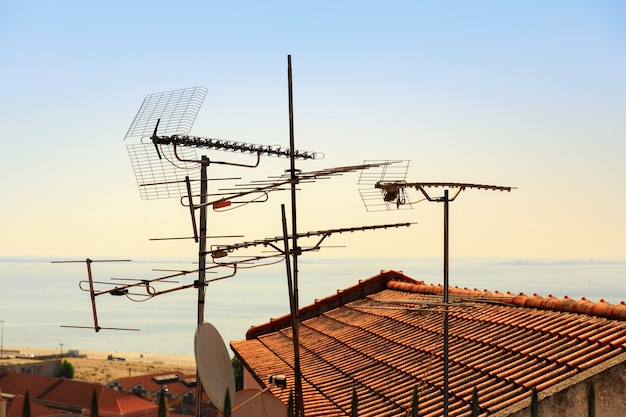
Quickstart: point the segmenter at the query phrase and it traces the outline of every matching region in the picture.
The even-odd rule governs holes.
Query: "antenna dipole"
[[[82,326],[71,326],[65,325],[60,327],[81,328],[93,328],[97,332],[103,329],[112,330],[123,330],[138,331],[138,329],[132,328],[103,327],[99,326],[95,297],[99,294],[95,292],[94,283],[91,266],[92,262],[130,262],[130,259],[112,260],[93,260],[88,258],[84,260],[51,261],[51,263],[84,263],[86,264],[90,297],[94,325],[92,327]]]

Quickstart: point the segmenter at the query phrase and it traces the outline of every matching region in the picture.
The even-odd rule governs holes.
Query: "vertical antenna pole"
[[[297,309],[294,293],[291,269],[291,263],[288,234],[287,224],[284,204],[282,203],[281,208],[283,235],[287,279],[290,310],[292,334],[296,334],[298,330],[298,318]],[[300,417],[298,410],[302,408],[296,408],[296,412],[295,415]],[[299,350],[294,345],[294,351]],[[294,381],[299,380],[294,377]],[[299,386],[301,389],[301,385],[295,384]],[[293,410],[289,410],[289,412],[293,412]],[[296,407],[300,407],[297,404]]]
[[[302,394],[302,388],[299,345],[299,318],[298,273],[298,264],[297,260],[300,249],[297,242],[296,189],[297,178],[295,166],[295,149],[294,128],[293,105],[292,72],[291,59],[291,55],[288,55],[288,84],[289,106],[289,123],[290,145],[291,196],[292,214],[292,254],[293,304],[292,315],[295,311],[295,317],[292,319],[295,324],[293,331],[294,355],[294,373],[296,397],[295,405],[296,417],[304,417],[304,408]]]
[[[96,307],[95,300],[95,295],[92,275],[91,266],[92,260],[87,257],[86,261],[88,276],[91,302],[92,306],[92,310],[94,321],[94,327],[97,333],[100,329],[98,324]]]
[[[202,324],[204,320],[205,290],[206,276],[206,252],[207,230],[207,207],[206,203],[208,190],[207,169],[209,162],[207,156],[202,156],[201,171],[201,176],[200,199],[201,203],[200,212],[199,256],[198,287],[198,300],[197,321],[198,325]],[[196,417],[202,417],[202,384],[198,373],[196,373]]]
[[[449,232],[449,202],[448,191],[447,188],[444,192],[444,196],[443,200],[444,204],[444,281],[443,285],[444,295],[443,337],[443,395],[444,417],[448,417],[448,405],[449,401],[448,388],[449,363],[448,365],[449,347],[448,341],[449,325],[448,309],[449,293]]]

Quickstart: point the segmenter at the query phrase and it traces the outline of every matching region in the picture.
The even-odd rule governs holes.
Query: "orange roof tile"
[[[419,391],[420,416],[441,416],[443,403],[442,322],[442,286],[425,284],[394,271],[387,271],[301,309],[299,332],[303,394],[307,417],[349,415],[353,388],[359,396],[359,416],[397,415],[409,409],[414,388]],[[449,377],[450,415],[469,413],[474,386],[478,390],[479,404],[483,411],[493,413],[530,396],[533,387],[542,390],[626,352],[626,304],[612,305],[602,300],[596,303],[587,300],[494,292],[453,287],[450,291],[449,324]],[[293,387],[293,349],[289,317],[285,316],[248,330],[245,341],[231,341],[231,348],[264,387],[268,375],[285,374]],[[273,393],[286,403],[289,390],[273,389]]]
[[[166,387],[173,397],[177,398],[190,391],[195,393],[196,387],[196,375],[187,375],[179,371],[170,371],[158,373],[119,378],[108,386],[114,386],[116,382],[125,390],[129,391],[134,387],[141,385],[150,393],[156,393],[160,391],[162,387]],[[159,383],[159,377],[170,376],[176,376],[171,380]]]
[[[16,373],[9,372],[0,374],[0,389],[4,392],[23,395],[27,390],[33,403],[40,403],[49,407],[57,409],[69,410],[78,413],[85,412],[90,413],[94,390],[102,416],[119,416],[123,415],[131,417],[135,415],[148,416],[156,416],[158,407],[148,401],[136,397],[131,394],[117,391],[97,383]]]

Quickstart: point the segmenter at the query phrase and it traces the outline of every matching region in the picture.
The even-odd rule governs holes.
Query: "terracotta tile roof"
[[[141,398],[132,395],[118,398],[102,405],[99,409],[100,415],[123,416],[138,416],[151,415],[153,416],[158,414],[158,405],[152,404]]]
[[[4,393],[23,394],[28,389],[30,397],[34,398],[41,394],[41,393],[59,380],[57,378],[9,372],[0,373],[0,387]],[[24,387],[28,387],[25,390]]]
[[[94,390],[102,416],[118,416],[149,415],[156,416],[158,409],[157,405],[124,392],[119,392],[100,384],[66,379],[7,372],[0,375],[0,388],[3,392],[23,395],[28,390],[32,403],[36,402],[57,409],[68,410],[79,413],[84,411],[89,415]]]
[[[7,400],[6,411],[6,417],[22,417],[25,398],[23,395],[16,395],[12,398]],[[61,412],[37,403],[31,400],[30,405],[30,409],[31,417],[46,417],[61,414]]]
[[[441,416],[443,403],[442,318],[442,286],[425,284],[394,271],[387,271],[302,309],[300,329],[301,363],[306,416],[349,415],[353,387],[358,392],[360,416],[390,416],[409,409],[413,390],[417,388],[420,400],[420,416]],[[617,356],[626,357],[626,305],[556,297],[493,292],[454,287],[450,289],[449,328],[449,373],[450,415],[470,413],[473,388],[477,387],[481,411],[490,414],[529,397],[532,387],[543,390]],[[289,317],[285,316],[249,330],[244,341],[231,341],[231,348],[264,387],[270,374],[284,374],[293,382],[293,349]],[[273,393],[286,403],[288,392],[273,387]]]
[[[166,386],[171,395],[177,398],[190,391],[195,393],[196,389],[196,375],[187,375],[179,371],[167,372],[120,378],[112,382],[109,386],[113,386],[118,385],[126,391],[130,391],[137,386],[141,386],[151,393],[155,394],[159,392],[162,387]],[[163,379],[162,383],[157,382],[161,379]]]

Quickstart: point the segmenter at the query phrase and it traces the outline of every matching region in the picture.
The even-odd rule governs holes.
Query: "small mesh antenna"
[[[140,143],[136,144],[128,144],[127,148],[138,185],[141,197],[143,200],[170,198],[176,198],[187,194],[185,179],[188,175],[191,180],[200,180],[200,169],[199,164],[182,162],[176,159],[172,147],[162,147],[160,151],[163,156],[162,160],[156,157],[154,145]],[[179,156],[188,160],[196,160],[195,148],[183,148],[177,150]],[[199,181],[192,181],[192,187],[195,194],[199,193]]]
[[[380,165],[376,167],[361,171],[357,184],[364,187],[358,189],[367,212],[395,210],[412,209],[412,205],[408,198],[408,196],[404,195],[405,203],[401,205],[397,205],[394,201],[386,201],[384,198],[384,191],[374,186],[380,182],[405,182],[410,162],[409,160],[386,161],[374,160],[367,160],[363,163],[374,164],[379,163]],[[400,192],[407,193],[404,189]]]
[[[151,141],[143,143],[140,138],[140,143],[127,144],[127,148],[142,200],[176,198],[187,194],[185,177],[195,180],[200,178],[200,169],[197,163],[181,162],[180,159],[191,161],[198,160],[195,148],[181,147],[176,150],[178,157],[174,153],[173,147],[167,146],[159,147],[160,157]],[[153,135],[158,122],[158,134],[188,134],[191,129],[208,90],[203,86],[194,87],[152,94],[145,97],[124,139],[131,137],[147,138]],[[192,191],[195,195],[199,193],[199,181],[192,181]]]
[[[196,117],[208,91],[206,87],[198,86],[196,87],[157,93],[146,96],[127,132],[124,139],[131,137],[142,137],[151,136],[159,119],[159,134],[185,134],[189,133],[194,123]]]

